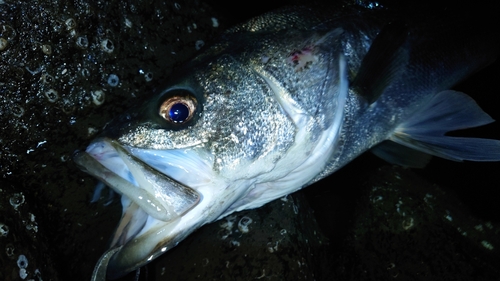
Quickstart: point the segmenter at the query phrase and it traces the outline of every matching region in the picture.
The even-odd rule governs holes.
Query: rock
[[[317,213],[323,217],[317,217],[321,227],[327,224],[326,233],[330,240],[328,260],[331,266],[323,271],[328,273],[319,280],[389,280],[393,279],[408,280],[497,280],[499,275],[500,253],[498,246],[500,242],[500,229],[498,213],[491,217],[494,220],[485,219],[473,214],[468,206],[461,202],[456,193],[457,186],[453,188],[441,187],[412,170],[383,164],[369,155],[365,155],[327,180],[345,183],[348,177],[351,182],[352,192],[321,192],[321,186],[306,191]],[[329,211],[324,198],[340,194],[345,204],[340,203],[336,215]],[[369,171],[365,171],[367,163],[374,165]],[[355,180],[352,175],[362,172]],[[324,222],[324,217],[334,218]],[[341,215],[348,219],[338,219]],[[346,211],[339,211],[344,206]],[[331,229],[333,226],[340,230]]]
[[[6,0],[0,2],[0,142],[0,173],[3,178],[19,184],[19,192],[36,195],[40,210],[44,211],[42,220],[48,224],[43,230],[54,256],[46,266],[57,269],[62,280],[74,280],[75,276],[88,281],[95,263],[106,248],[108,240],[120,216],[120,206],[116,203],[105,209],[101,204],[91,205],[89,200],[97,181],[80,172],[70,159],[73,152],[87,144],[111,118],[140,100],[172,72],[176,65],[185,61],[195,53],[200,40],[207,42],[225,27],[223,23],[213,24],[218,17],[206,4],[191,0],[171,2],[159,1],[33,1],[27,2]],[[11,234],[17,232],[11,227]]]
[[[239,212],[216,222],[203,227],[173,249],[162,256],[153,263],[155,280],[314,280],[322,257],[325,253],[325,247],[328,243],[326,238],[322,235],[311,210],[302,194],[298,193],[274,201],[258,209]]]
[[[44,212],[39,209],[37,199],[30,194],[22,191],[20,187],[4,180],[0,180],[0,264],[2,269],[0,272],[0,280],[8,281],[13,280],[43,280],[41,279],[59,281],[58,269],[53,261],[56,253],[52,251],[53,248],[47,236],[47,226],[43,222]]]
[[[143,98],[179,65],[192,56],[203,40],[206,45],[219,32],[248,16],[259,14],[279,5],[265,2],[248,2],[242,12],[238,2],[226,15],[230,20],[218,20],[226,7],[218,3],[217,11],[195,0],[157,1],[90,1],[80,0],[26,1],[0,0],[0,172],[3,180],[0,184],[0,263],[0,280],[18,280],[24,272],[27,280],[89,280],[95,263],[104,251],[121,214],[119,203],[115,201],[106,207],[107,197],[94,204],[89,203],[96,181],[78,170],[71,161],[71,153],[87,144],[109,120]],[[235,214],[233,227],[228,230],[221,227],[226,219],[201,228],[173,250],[141,270],[140,280],[202,279],[253,280],[257,278],[299,280],[385,280],[394,278],[415,280],[472,279],[495,280],[498,276],[498,199],[498,164],[468,164],[433,161],[422,173],[385,166],[365,155],[339,172],[304,190],[314,212],[300,195],[289,196],[287,202],[277,200],[259,209]],[[457,88],[473,96],[484,109],[498,120],[498,104],[492,102],[491,94],[500,91],[497,81],[500,66],[496,63],[468,80]],[[498,124],[475,130],[472,135],[498,138]],[[253,220],[244,234],[236,225],[245,216]],[[22,253],[29,263],[23,272],[16,262]],[[320,224],[317,228],[312,213]],[[299,207],[296,215],[293,206]]]

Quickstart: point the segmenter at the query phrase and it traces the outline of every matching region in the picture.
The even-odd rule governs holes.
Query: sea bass
[[[500,161],[500,144],[499,140],[445,136],[446,132],[488,124],[493,121],[468,95],[449,89],[463,78],[489,64],[496,58],[498,46],[486,29],[476,30],[465,24],[443,22],[389,19],[370,10],[321,13],[304,7],[286,8],[260,16],[225,32],[217,43],[206,49],[169,79],[168,83],[142,104],[111,121],[100,136],[83,151],[75,153],[74,160],[82,170],[96,177],[121,195],[123,214],[111,243],[111,249],[103,255],[94,272],[94,280],[119,277],[149,262],[170,249],[202,225],[218,220],[234,212],[257,207],[311,184],[331,174],[364,152],[370,150],[387,161],[409,167],[423,167],[432,155],[456,161]]]

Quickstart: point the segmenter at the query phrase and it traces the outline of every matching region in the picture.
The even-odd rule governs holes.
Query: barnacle
[[[80,36],[76,39],[76,43],[77,47],[81,48],[82,49],[86,49],[88,47],[89,43],[89,42],[86,36]]]
[[[73,18],[68,18],[65,22],[66,30],[70,31],[71,30],[75,28],[76,28],[77,23],[76,22]]]
[[[100,47],[101,45],[101,49],[107,53],[112,53],[114,49],[114,45],[112,41],[109,39],[103,39],[101,42]]]
[[[41,78],[43,83],[48,84],[52,83],[53,81],[54,83],[54,77],[48,74],[44,73],[45,74],[42,74]]]
[[[28,264],[28,260],[27,260],[26,256],[21,254],[22,255],[19,255],[17,262],[17,264],[20,269],[24,269],[27,268]]]
[[[45,96],[46,96],[49,102],[54,103],[58,98],[58,92],[53,89],[49,89],[49,90],[45,92]]]
[[[17,210],[17,208],[25,202],[25,198],[23,194],[21,193],[16,193],[12,195],[9,200],[10,204]]]
[[[242,217],[238,223],[238,229],[243,233],[247,233],[249,232],[249,228],[248,226],[254,221],[249,217],[245,216],[243,217]]]
[[[8,41],[4,38],[2,38],[4,37],[0,38],[0,51],[2,51],[7,48],[8,44]]]
[[[145,77],[146,82],[149,82],[153,80],[153,74],[152,72],[148,72],[144,74],[144,79]]]
[[[21,268],[19,271],[19,274],[20,278],[24,280],[28,276],[27,272],[25,268]]]
[[[203,40],[198,40],[195,42],[195,46],[196,50],[200,50],[204,45],[205,44]]]
[[[93,103],[98,106],[102,105],[104,103],[105,99],[105,93],[101,90],[91,91],[92,99]]]
[[[42,44],[42,52],[47,55],[53,54],[52,53],[52,46],[48,44],[44,44],[43,46]]]
[[[2,24],[0,28],[0,34],[2,34],[2,37],[6,39],[7,41],[11,41],[15,38],[17,33],[16,32],[14,28],[9,25],[5,24]]]
[[[110,85],[112,87],[116,87],[119,83],[119,77],[115,74],[110,74],[108,77],[107,81],[108,85]]]
[[[13,245],[9,243],[8,245],[7,243],[5,250],[6,256],[10,258],[14,256],[14,253],[15,249]]]
[[[8,235],[9,231],[9,227],[3,223],[0,223],[0,237],[4,237]]]
[[[14,105],[11,109],[13,115],[17,117],[20,117],[24,115],[24,108],[18,105]]]

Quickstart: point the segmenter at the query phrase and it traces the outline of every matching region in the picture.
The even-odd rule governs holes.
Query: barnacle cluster
[[[150,1],[139,0],[127,1],[58,0],[26,1],[0,0],[0,129],[1,133],[0,170],[2,178],[19,183],[20,189],[6,195],[2,193],[6,186],[0,182],[0,211],[11,211],[12,216],[0,219],[0,262],[12,278],[42,280],[37,268],[40,260],[44,260],[43,279],[69,280],[77,275],[89,280],[93,263],[88,260],[100,251],[74,248],[86,241],[99,241],[88,236],[104,234],[81,231],[87,211],[81,204],[87,204],[86,193],[96,183],[75,171],[71,161],[72,153],[96,135],[110,119],[139,101],[171,73],[174,65],[179,65],[194,55],[197,40],[207,40],[223,29],[213,27],[210,18],[214,16],[206,4],[191,0],[179,0],[177,6],[173,2],[156,0]],[[60,267],[60,278],[47,270],[57,265],[44,258],[51,252],[67,255],[68,268],[77,269],[77,273]],[[42,247],[44,237],[59,236],[69,238],[56,241],[48,247]],[[44,212],[33,211],[33,201],[28,202],[35,193]],[[54,218],[49,227],[42,227],[43,222]],[[186,37],[188,25],[197,27]],[[15,262],[23,255],[29,263],[19,259],[21,267]],[[4,264],[2,256],[9,260],[11,264]],[[32,251],[30,245],[36,246],[38,251]],[[5,277],[0,271],[0,281]]]
[[[38,233],[38,223],[36,219],[35,213],[38,214],[37,203],[33,201],[29,194],[24,190],[21,191],[22,186],[14,184],[8,181],[4,181],[0,179],[0,264],[2,269],[0,272],[0,280],[42,280],[41,274],[37,268],[41,265],[49,265],[43,270],[48,277],[48,268],[53,267],[49,264],[46,241],[44,234]]]
[[[19,268],[19,274],[20,278],[24,280],[28,275],[26,268],[28,267],[28,260],[25,255],[20,254],[17,260],[17,264]]]
[[[141,0],[129,2],[121,2],[74,0],[68,1],[49,0],[32,2],[20,1],[0,1],[0,129],[3,133],[1,143],[3,148],[0,159],[0,171],[7,176],[18,171],[29,172],[18,168],[28,151],[32,153],[40,139],[48,140],[47,149],[51,146],[67,149],[66,154],[80,145],[58,140],[55,131],[66,132],[62,136],[83,140],[89,138],[87,127],[100,128],[115,115],[136,102],[143,95],[147,95],[154,86],[150,81],[167,77],[174,65],[191,57],[202,42],[220,30],[213,27],[210,18],[214,14],[206,14],[205,18],[200,16],[199,10],[206,11],[206,4],[195,4],[192,0],[175,3],[164,1],[150,1],[146,4]],[[183,36],[187,31],[186,26],[194,27],[189,37]],[[143,16],[151,13],[154,17]],[[60,153],[53,158],[61,158]]]
[[[206,4],[193,0],[180,0],[177,5],[168,1],[143,1],[34,0],[28,1],[0,0],[0,127],[1,135],[0,168],[1,178],[20,183],[19,189],[5,194],[5,184],[0,181],[0,280],[43,280],[70,280],[77,276],[89,280],[94,264],[88,261],[99,252],[99,247],[94,245],[85,249],[74,249],[87,241],[101,241],[90,237],[99,233],[82,231],[81,218],[89,214],[82,205],[87,203],[84,193],[96,183],[75,171],[71,161],[72,153],[100,131],[106,122],[146,96],[159,84],[159,80],[168,77],[174,66],[186,61],[196,52],[196,40],[206,41],[224,29],[212,27],[210,19],[214,15]],[[58,265],[49,259],[53,253],[68,262],[68,267],[52,271]],[[45,238],[59,236],[64,238],[51,242],[48,248]],[[31,198],[36,198],[43,211],[38,213]],[[197,25],[188,36],[187,27]],[[102,228],[94,222],[85,225]],[[75,220],[75,214],[82,216]]]

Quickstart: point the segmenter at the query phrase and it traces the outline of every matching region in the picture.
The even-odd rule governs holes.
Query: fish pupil
[[[185,104],[181,103],[176,103],[170,108],[169,115],[170,119],[175,123],[181,123],[188,119],[189,115],[189,109]]]

